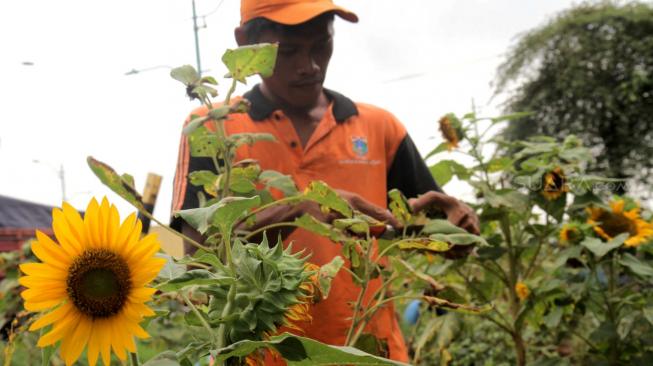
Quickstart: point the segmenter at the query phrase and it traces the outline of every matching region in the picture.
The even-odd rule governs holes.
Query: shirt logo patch
[[[368,152],[368,146],[366,137],[352,137],[352,149],[354,153],[360,157],[361,157],[365,156]]]

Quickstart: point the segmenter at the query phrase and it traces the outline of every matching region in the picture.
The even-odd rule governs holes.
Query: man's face
[[[267,30],[261,33],[258,42],[279,43],[279,48],[274,73],[271,77],[263,79],[265,87],[278,101],[295,108],[309,108],[315,105],[322,91],[322,86],[326,76],[327,69],[333,50],[333,19],[318,18],[314,20],[282,32]]]

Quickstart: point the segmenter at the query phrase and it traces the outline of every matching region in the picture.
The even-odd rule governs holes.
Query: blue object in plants
[[[405,322],[410,325],[415,325],[420,315],[420,310],[421,300],[414,300],[409,303],[409,304],[404,311],[403,317]]]

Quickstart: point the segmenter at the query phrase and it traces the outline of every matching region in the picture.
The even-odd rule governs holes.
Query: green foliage
[[[414,363],[426,365],[445,364],[523,365],[606,364],[645,364],[653,352],[650,334],[653,328],[647,318],[653,296],[649,283],[653,272],[652,240],[653,230],[649,211],[640,212],[638,206],[628,197],[610,197],[601,185],[615,180],[586,174],[586,169],[592,157],[576,136],[568,135],[561,141],[546,136],[511,142],[499,140],[502,148],[494,150],[493,154],[481,153],[489,150],[482,137],[503,118],[477,118],[473,113],[459,119],[460,148],[475,159],[473,168],[465,167],[470,176],[461,179],[475,190],[477,201],[474,205],[480,213],[484,246],[476,244],[475,254],[464,261],[439,258],[427,262],[411,259],[414,272],[429,276],[439,276],[438,283],[432,285],[439,297],[465,303],[492,303],[492,310],[459,318],[460,326],[453,329],[443,323],[444,317],[428,312],[412,329],[411,345],[415,351]],[[443,236],[465,235],[441,221],[431,220],[422,230],[440,232],[429,237],[440,240]],[[450,334],[455,341],[449,344],[438,341],[438,334]],[[507,151],[511,152],[509,157],[501,155]]]
[[[343,347],[323,344],[309,338],[302,337],[285,333],[281,335],[272,337],[266,341],[256,341],[246,340],[233,344],[229,347],[221,351],[217,356],[216,361],[221,362],[231,357],[243,357],[261,348],[272,348],[281,354],[289,366],[330,365],[350,364],[355,365],[384,366],[397,366],[406,364],[374,356],[361,351],[352,347]]]
[[[531,115],[511,122],[503,135],[512,140],[518,140],[538,134],[563,138],[571,133],[577,135],[589,146],[593,146],[592,155],[597,161],[590,161],[589,170],[598,174],[647,184],[651,183],[650,169],[653,165],[648,157],[653,153],[652,135],[653,127],[653,7],[650,3],[604,1],[581,4],[561,13],[547,24],[523,35],[508,54],[497,75],[497,90],[510,92],[507,111],[533,111]],[[626,190],[625,184],[614,184],[613,192],[623,194]],[[646,195],[646,190],[633,192]]]

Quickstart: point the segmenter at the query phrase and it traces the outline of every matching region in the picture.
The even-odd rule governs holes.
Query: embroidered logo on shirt
[[[366,137],[358,137],[354,136],[353,138],[352,136],[352,148],[355,154],[361,157],[365,156],[368,152],[368,146]]]

